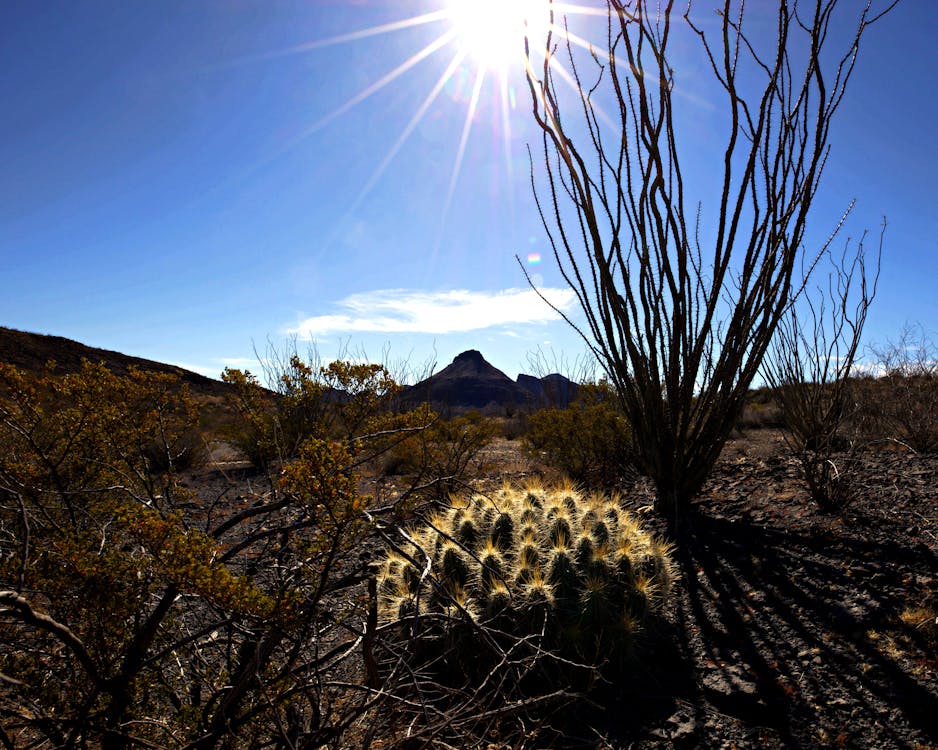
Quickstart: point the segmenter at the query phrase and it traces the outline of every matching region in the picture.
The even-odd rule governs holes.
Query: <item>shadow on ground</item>
[[[674,746],[799,747],[927,747],[938,743],[938,699],[933,662],[929,668],[928,654],[905,649],[892,638],[910,577],[938,570],[938,561],[928,547],[864,538],[862,533],[836,533],[820,528],[800,532],[699,512],[694,519],[692,533],[684,533],[676,554],[682,573],[676,623],[683,663],[692,663],[694,685],[674,692],[678,710],[666,725],[648,734],[640,746]]]

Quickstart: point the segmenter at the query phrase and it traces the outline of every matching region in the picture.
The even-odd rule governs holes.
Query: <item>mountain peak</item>
[[[455,357],[452,364],[480,364],[487,363],[480,351],[472,349],[461,353]]]
[[[457,377],[474,377],[493,378],[512,382],[507,376],[492,365],[484,358],[480,351],[474,349],[465,351],[455,357],[452,363],[435,375],[436,380]]]
[[[419,398],[438,404],[461,407],[482,408],[495,404],[501,409],[506,404],[521,404],[529,400],[529,394],[506,375],[488,362],[478,350],[468,350],[456,356],[452,363],[427,379],[408,389]]]

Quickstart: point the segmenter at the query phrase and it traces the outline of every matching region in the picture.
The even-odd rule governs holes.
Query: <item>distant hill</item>
[[[540,378],[524,374],[518,375],[517,384],[528,391],[539,405],[561,407],[566,407],[576,398],[578,391],[578,385],[561,374],[553,373]]]
[[[402,398],[407,404],[427,401],[436,408],[477,409],[488,411],[501,411],[507,408],[528,408],[546,405],[565,405],[575,396],[576,384],[559,374],[552,374],[540,379],[522,374],[516,382],[486,361],[478,350],[469,350],[458,355],[450,365],[426,379],[405,390]]]
[[[63,337],[25,332],[0,326],[0,362],[8,363],[30,372],[40,373],[50,360],[57,362],[57,371],[64,373],[78,372],[83,358],[95,363],[103,363],[113,374],[126,375],[132,365],[140,370],[174,374],[190,386],[192,392],[199,395],[220,396],[227,392],[229,386],[224,383],[176,366],[127,355],[118,352],[92,347]]]
[[[476,409],[499,413],[510,408],[534,408],[547,405],[566,406],[576,395],[577,385],[562,375],[553,374],[540,378],[520,374],[516,382],[486,361],[478,350],[469,350],[457,356],[449,366],[413,386],[405,388],[400,399],[405,406],[429,401],[437,409]],[[176,366],[131,356],[113,351],[92,347],[63,337],[32,333],[0,327],[0,362],[9,363],[38,374],[51,359],[55,361],[59,372],[66,373],[79,371],[83,358],[96,363],[102,362],[112,373],[125,376],[131,366],[141,370],[176,374],[196,395],[221,396],[228,392],[229,385]]]

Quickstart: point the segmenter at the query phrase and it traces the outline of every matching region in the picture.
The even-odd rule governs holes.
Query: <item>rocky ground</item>
[[[622,702],[636,701],[620,726],[608,730],[608,746],[636,748],[938,748],[938,459],[889,450],[864,455],[859,497],[840,515],[824,515],[811,505],[798,480],[798,466],[780,450],[748,452],[745,439],[735,441],[698,502],[692,529],[676,548],[682,574],[664,631],[659,633],[640,680]],[[632,499],[640,507],[643,501],[638,492]]]
[[[631,684],[610,689],[572,722],[578,729],[556,747],[652,748],[938,748],[938,459],[887,447],[866,453],[856,471],[858,496],[840,515],[823,514],[810,502],[798,479],[798,466],[786,453],[777,434],[761,429],[733,439],[696,506],[692,526],[677,546],[680,576],[664,622],[648,638],[645,657]],[[488,449],[482,485],[557,479],[555,474],[524,455],[517,442],[498,440]],[[663,532],[664,527],[650,510],[650,489],[640,483],[627,492],[627,502]],[[227,480],[217,471],[204,471],[192,481],[200,491],[216,494]],[[382,491],[393,493],[393,480]]]

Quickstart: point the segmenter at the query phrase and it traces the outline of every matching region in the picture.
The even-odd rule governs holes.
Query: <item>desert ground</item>
[[[800,481],[798,463],[787,454],[781,434],[775,429],[751,429],[733,436],[676,544],[679,578],[660,624],[644,635],[643,653],[627,683],[607,686],[559,729],[551,746],[611,748],[938,748],[938,457],[914,454],[895,445],[882,445],[863,453],[861,491],[842,513],[824,514],[812,505]],[[471,487],[486,492],[507,483],[521,485],[561,481],[559,474],[522,448],[521,441],[498,438],[484,450]],[[191,473],[188,486],[207,497],[257,486],[258,481],[231,450],[216,445],[216,462]],[[666,533],[665,524],[652,510],[652,488],[640,479],[623,489],[621,501],[660,533]],[[365,477],[363,489],[390,498],[396,490],[394,477]],[[377,540],[367,554],[381,554]]]

